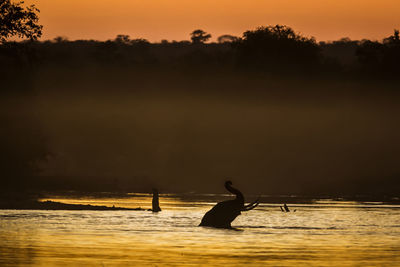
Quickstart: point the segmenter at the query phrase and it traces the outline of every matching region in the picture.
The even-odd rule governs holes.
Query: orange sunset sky
[[[318,41],[333,40],[348,36],[352,39],[361,39],[365,38],[379,40],[392,34],[394,28],[400,28],[400,0],[228,0],[27,0],[25,4],[34,4],[41,10],[40,21],[44,26],[44,34],[42,39],[51,39],[57,36],[64,36],[72,40],[77,39],[94,39],[103,40],[112,39],[118,34],[127,34],[134,38],[145,38],[152,42],[164,39],[171,40],[189,40],[189,33],[195,29],[200,28],[212,34],[214,39],[223,34],[230,34],[241,36],[245,30],[254,29],[258,26],[265,25],[285,24],[307,36],[314,36]]]

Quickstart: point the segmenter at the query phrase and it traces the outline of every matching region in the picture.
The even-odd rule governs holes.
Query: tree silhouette
[[[131,40],[129,35],[126,35],[121,34],[117,35],[114,41],[121,44],[129,44]]]
[[[35,40],[42,35],[42,26],[37,23],[39,19],[37,13],[40,12],[33,4],[25,8],[21,5],[25,2],[21,1],[17,2],[12,2],[9,0],[0,0],[0,43],[7,41],[7,39],[13,36],[17,36],[21,38],[27,38],[31,40]]]
[[[400,41],[399,34],[399,30],[394,30],[394,39],[397,43],[398,42]]]
[[[53,41],[57,43],[59,43],[68,42],[68,38],[63,36],[58,36],[54,38]]]
[[[203,43],[207,41],[211,38],[211,34],[209,34],[204,31],[200,29],[196,29],[198,30],[194,30],[190,35],[191,35],[191,39],[193,44],[198,44]]]
[[[243,36],[236,44],[239,55],[239,61],[242,65],[253,68],[266,69],[277,71],[284,69],[288,71],[291,67],[293,71],[300,70],[299,66],[311,66],[317,63],[319,56],[319,48],[314,38],[308,38],[294,32],[292,28],[282,25],[274,25],[276,26],[259,27],[253,31],[248,31],[244,32]]]
[[[398,44],[400,43],[400,39],[399,34],[400,36],[399,30],[395,29],[393,35],[388,37],[389,38],[386,38],[382,41],[386,44]]]
[[[399,30],[395,29],[393,35],[385,39],[384,40],[384,45],[382,63],[382,68],[383,73],[389,75],[393,78],[399,76],[400,72],[400,67],[399,69],[400,63],[400,43]]]
[[[364,40],[362,41],[357,49],[356,53],[361,70],[363,73],[367,73],[371,77],[383,77],[393,79],[398,79],[395,77],[399,77],[400,71],[399,65],[400,59],[400,44],[399,31],[394,29],[394,34],[384,39],[383,38],[383,42]]]

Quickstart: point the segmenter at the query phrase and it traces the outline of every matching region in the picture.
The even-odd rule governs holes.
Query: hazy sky
[[[51,39],[57,36],[64,36],[70,39],[97,39],[104,40],[113,38],[118,34],[127,34],[134,38],[145,38],[151,41],[158,41],[162,39],[175,40],[189,39],[189,33],[195,29],[200,28],[210,33],[215,37],[224,34],[240,35],[246,30],[253,29],[260,25],[279,24],[288,25],[307,36],[313,36],[320,40],[334,40],[343,37],[349,37],[353,39],[381,39],[392,34],[394,28],[400,28],[400,0],[257,0],[131,0],[27,0],[28,4],[34,3],[41,10],[40,19],[45,28],[43,39]]]

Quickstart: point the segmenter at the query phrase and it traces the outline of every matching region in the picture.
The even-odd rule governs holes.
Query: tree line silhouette
[[[226,35],[219,36],[216,43],[207,43],[212,36],[199,28],[190,33],[190,41],[173,41],[163,40],[158,43],[151,43],[145,39],[131,39],[129,35],[118,34],[115,39],[106,41],[86,40],[69,41],[66,37],[59,36],[50,41],[38,41],[42,34],[43,26],[39,24],[38,9],[33,5],[25,7],[23,1],[0,0],[0,59],[3,64],[1,69],[12,81],[15,73],[26,67],[30,68],[53,67],[100,66],[145,69],[156,69],[201,70],[207,70],[213,72],[217,69],[225,69],[277,75],[320,75],[338,78],[342,75],[353,78],[375,78],[398,79],[400,70],[398,64],[400,57],[399,31],[395,29],[393,34],[381,41],[362,40],[357,41],[346,38],[331,42],[318,42],[312,37],[306,37],[285,25],[262,26],[252,30],[245,31],[241,37]],[[21,42],[9,41],[12,36],[29,39]]]
[[[9,76],[23,67],[65,67],[100,66],[160,70],[169,69],[203,71],[227,70],[280,75],[313,75],[338,77],[345,76],[354,79],[368,79],[375,78],[398,79],[400,70],[399,66],[400,50],[399,32],[395,30],[393,35],[386,38],[381,42],[368,40],[355,41],[345,38],[337,41],[317,43],[314,38],[305,37],[295,32],[292,28],[282,25],[261,27],[244,32],[242,37],[227,35],[220,36],[217,43],[205,43],[210,39],[211,35],[201,30],[196,30],[191,33],[191,41],[171,41],[164,40],[157,43],[151,43],[144,39],[132,39],[127,35],[118,35],[115,39],[106,41],[86,40],[70,41],[62,36],[49,41],[4,42],[0,47],[0,59],[3,63],[2,71],[8,72]]]
[[[344,74],[352,77],[373,78],[397,79],[400,69],[398,65],[400,57],[400,50],[399,31],[394,29],[394,34],[386,38],[382,42],[367,40],[355,41],[345,38],[337,41],[317,43],[313,37],[305,37],[286,25],[262,26],[252,30],[245,31],[241,37],[229,35],[222,35],[217,38],[218,43],[207,43],[212,36],[201,29],[197,29],[190,33],[190,41],[170,41],[164,40],[158,43],[151,43],[144,39],[132,39],[127,35],[120,34],[113,40],[103,41],[87,40],[69,41],[64,37],[57,37],[51,41],[38,41],[42,34],[43,26],[39,24],[38,9],[33,5],[24,7],[22,1],[1,0],[0,5],[0,59],[2,63],[2,71],[6,71],[7,76],[12,77],[13,72],[17,72],[26,65],[37,68],[49,66],[75,66],[100,65],[125,67],[142,69],[147,68],[160,69],[171,68],[183,70],[202,70],[228,69],[238,71],[247,71],[278,75],[315,75],[332,76],[336,78]],[[9,39],[14,36],[29,39],[23,42],[10,42]]]

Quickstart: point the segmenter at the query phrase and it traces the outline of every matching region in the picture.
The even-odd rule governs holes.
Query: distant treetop
[[[283,25],[277,25],[273,26],[263,26],[259,27],[255,30],[251,31],[247,31],[243,33],[243,40],[248,41],[254,40],[257,41],[267,41],[280,40],[278,41],[289,40],[299,42],[315,43],[315,39],[313,37],[309,38],[303,36],[299,34],[295,33],[293,29],[287,26]]]
[[[389,44],[400,44],[400,41],[399,30],[395,29],[393,35],[388,37],[383,40],[384,43]]]
[[[207,42],[211,37],[211,34],[209,34],[204,31],[200,29],[196,29],[198,30],[194,30],[190,35],[191,35],[191,39],[193,44],[199,44]]]
[[[232,35],[226,34],[224,35],[219,36],[217,40],[218,40],[218,43],[232,43],[237,41],[241,38]]]
[[[131,39],[129,35],[119,34],[119,36],[118,34],[114,40],[114,42],[115,42],[119,44],[129,45],[138,44],[149,44],[149,41],[145,39],[141,38],[135,39]]]

